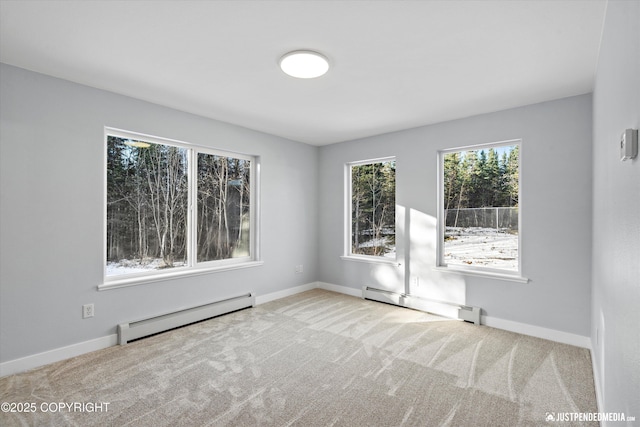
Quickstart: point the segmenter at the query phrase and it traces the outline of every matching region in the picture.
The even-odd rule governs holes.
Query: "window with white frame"
[[[255,181],[256,157],[226,152],[175,141],[112,129],[105,129],[106,147],[106,227],[105,280],[154,276],[235,265],[256,260],[255,248],[256,200]]]
[[[396,183],[395,179],[396,165],[395,158],[385,158],[347,164],[347,200],[348,212],[346,240],[345,248],[346,256],[365,257],[372,259],[380,259],[395,260],[396,256],[395,227],[395,195]]]
[[[443,150],[439,154],[439,220],[438,265],[464,270],[513,275],[520,275],[520,211],[519,207],[520,195],[520,141],[510,141],[501,143],[474,146],[458,149]]]

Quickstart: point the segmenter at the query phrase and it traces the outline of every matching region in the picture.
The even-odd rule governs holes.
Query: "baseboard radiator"
[[[363,286],[363,298],[376,301],[413,309],[432,313],[451,318],[459,319],[479,325],[481,308],[479,307],[462,305],[419,297],[400,293]]]
[[[119,324],[117,328],[118,332],[118,344],[123,345],[130,341],[200,321],[231,312],[242,309],[255,306],[255,295],[249,293],[243,295],[174,312],[146,319],[128,323]]]

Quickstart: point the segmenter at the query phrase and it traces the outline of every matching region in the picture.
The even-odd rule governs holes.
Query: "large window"
[[[439,199],[440,207],[439,218],[440,232],[438,249],[439,265],[461,269],[516,275],[520,274],[519,167],[520,150],[519,141],[442,151],[439,156],[440,184]]]
[[[107,159],[106,164],[106,229],[105,279],[157,276],[169,272],[190,271],[238,264],[255,260],[255,194],[254,185],[255,157],[223,152],[179,142],[135,134],[106,128]]]
[[[348,198],[348,204],[350,208],[348,216],[348,243],[345,251],[347,256],[368,257],[375,257],[396,260],[395,231],[395,158],[386,158],[382,159],[347,164]]]

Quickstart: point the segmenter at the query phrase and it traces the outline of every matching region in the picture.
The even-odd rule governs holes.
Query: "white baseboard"
[[[591,349],[591,342],[590,337],[542,327],[517,322],[488,316],[481,316],[481,324],[492,327],[531,336],[580,347],[584,348]]]
[[[117,334],[107,336],[55,349],[29,356],[0,363],[0,378],[29,370],[94,351],[117,345]],[[293,295],[302,292],[317,288],[318,284],[314,282],[309,284],[299,286],[260,296],[256,296],[256,305]]]
[[[316,287],[322,289],[335,292],[344,294],[360,298],[363,296],[362,289],[357,289],[349,287],[322,282],[316,282]]]
[[[256,305],[264,304],[265,303],[290,296],[317,288],[357,297],[362,299],[362,290],[323,282],[313,282],[308,284],[303,285],[259,296],[256,296]]]
[[[117,344],[117,334],[111,335],[78,343],[29,356],[0,363],[0,377],[4,377],[10,375],[26,371],[49,364],[113,346]]]
[[[591,354],[591,358],[593,371],[594,385],[595,387],[596,401],[598,412],[605,412],[604,405],[603,396],[603,392],[600,373],[598,365],[595,359],[595,350],[592,342]],[[606,423],[604,421],[600,423],[602,426],[606,426]]]
[[[308,284],[298,286],[267,294],[263,295],[256,295],[255,299],[256,305],[264,304],[265,303],[290,296],[303,292],[314,289],[318,287],[315,281]]]
[[[117,334],[107,336],[28,356],[22,358],[0,363],[0,377],[22,372],[90,352],[106,348],[117,344]],[[482,324],[496,328],[586,348],[591,349],[591,341],[589,337],[496,318],[482,316]],[[317,288],[362,298],[362,289],[358,289],[324,282],[314,282],[307,284],[263,295],[256,296],[256,305],[293,295]],[[597,383],[595,391],[599,390]]]
[[[589,349],[591,349],[591,341],[590,337],[546,328],[517,322],[486,316],[481,316],[481,324],[492,327],[522,334],[536,337]],[[323,282],[318,282],[316,287],[332,291],[358,297],[362,297],[362,290]],[[444,315],[439,313],[433,313],[437,314]]]

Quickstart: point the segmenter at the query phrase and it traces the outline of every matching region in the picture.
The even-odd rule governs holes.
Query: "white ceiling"
[[[334,143],[584,93],[592,91],[606,1],[567,1],[236,1],[0,1],[0,61],[9,64],[314,145]],[[278,69],[278,60],[285,52],[306,48],[320,51],[330,59],[332,68],[321,78],[300,80],[285,75]]]

